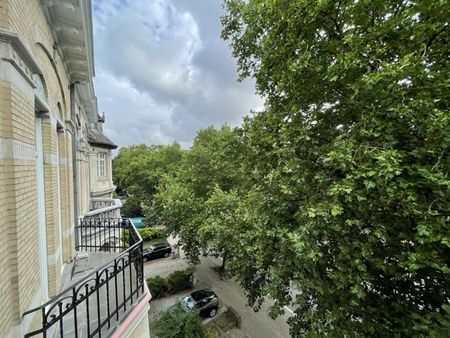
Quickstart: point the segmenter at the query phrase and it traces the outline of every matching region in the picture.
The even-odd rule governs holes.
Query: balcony
[[[150,296],[145,284],[143,273],[142,246],[142,239],[130,221],[123,219],[112,219],[87,217],[82,220],[79,225],[75,227],[77,258],[65,267],[65,272],[62,277],[62,291],[46,303],[41,306],[25,312],[23,316],[33,316],[34,321],[38,321],[39,325],[24,337],[32,337],[37,335],[45,337],[107,337],[115,334],[118,327],[124,326],[124,322],[138,304],[148,302]]]
[[[91,210],[84,216],[90,218],[120,218],[120,208],[122,207],[122,203],[119,199],[105,198],[91,198]]]

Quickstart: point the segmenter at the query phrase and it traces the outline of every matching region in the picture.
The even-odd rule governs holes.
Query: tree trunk
[[[227,255],[225,252],[222,257],[222,264],[220,268],[221,273],[224,273],[225,271],[225,267]]]

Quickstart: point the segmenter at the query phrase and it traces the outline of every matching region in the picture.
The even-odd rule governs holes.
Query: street
[[[252,308],[247,305],[247,299],[242,288],[233,281],[226,279],[222,280],[219,276],[212,268],[221,265],[220,261],[212,257],[202,257],[200,264],[196,266],[198,282],[194,289],[208,288],[212,289],[227,306],[231,306],[238,312],[241,317],[241,329],[246,336],[253,338],[282,338],[289,337],[289,330],[286,320],[291,314],[289,311],[274,320],[269,317],[268,310],[271,300],[267,300],[262,306],[260,312],[254,312]],[[188,261],[182,258],[174,259],[169,258],[146,262],[144,271],[146,278],[152,277],[158,275],[165,277],[173,271],[185,269],[188,265]],[[160,311],[172,305],[188,292],[170,297],[152,301],[151,305],[150,316],[156,311]]]

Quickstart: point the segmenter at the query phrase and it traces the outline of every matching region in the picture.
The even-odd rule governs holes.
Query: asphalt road
[[[288,319],[289,311],[284,315],[273,320],[268,316],[269,300],[264,303],[261,309],[257,312],[247,305],[247,299],[241,287],[231,280],[226,279],[222,280],[212,267],[221,265],[218,261],[213,258],[207,257],[201,259],[201,264],[197,266],[197,272],[199,281],[204,283],[216,292],[216,293],[223,302],[232,307],[241,315],[241,329],[248,337],[257,338],[281,338],[290,337],[289,332],[289,328],[285,321]]]
[[[286,323],[287,318],[292,314],[288,311],[284,315],[273,320],[268,315],[268,309],[270,305],[270,300],[266,301],[259,312],[255,312],[247,304],[247,299],[241,287],[231,280],[225,279],[222,280],[212,267],[220,265],[220,261],[212,257],[203,257],[200,264],[196,266],[198,282],[195,289],[206,288],[211,288],[219,297],[223,303],[234,308],[241,315],[241,329],[246,336],[250,338],[281,338],[290,337],[288,325]],[[144,273],[146,278],[158,275],[165,277],[173,271],[185,269],[188,265],[185,259],[178,259],[166,258],[145,263]],[[177,295],[168,299],[164,299],[152,301],[150,313],[163,310],[176,302],[175,301],[183,296]]]

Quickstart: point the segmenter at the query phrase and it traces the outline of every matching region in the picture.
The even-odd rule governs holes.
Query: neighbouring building
[[[116,149],[117,147],[114,143],[103,134],[103,124],[106,120],[104,115],[98,118],[96,123],[89,128],[88,135],[88,140],[91,148],[90,157],[90,194],[92,198],[112,198],[112,194],[116,188],[112,183],[112,149]]]
[[[112,182],[111,150],[118,147],[103,134],[104,115],[99,116],[92,79],[94,75],[92,28],[92,5],[90,0],[0,0],[0,332],[2,337],[99,337],[103,336],[124,337],[149,337],[148,313],[150,295],[144,280],[142,260],[142,241],[131,223],[120,218],[120,201],[111,198],[115,188]]]

